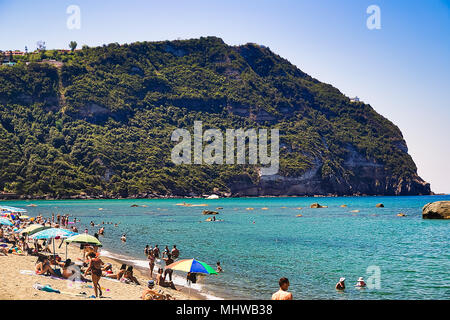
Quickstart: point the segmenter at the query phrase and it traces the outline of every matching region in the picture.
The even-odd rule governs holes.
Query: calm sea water
[[[220,260],[225,273],[215,276],[205,277],[197,287],[206,293],[218,297],[245,299],[270,299],[272,293],[277,290],[278,279],[282,276],[289,278],[295,299],[450,299],[450,220],[422,220],[421,209],[425,203],[442,200],[450,200],[450,196],[419,196],[414,197],[353,197],[309,198],[237,198],[212,200],[190,199],[183,200],[192,204],[208,203],[208,207],[184,207],[175,205],[183,201],[179,199],[161,200],[72,200],[38,201],[2,201],[1,204],[22,207],[34,202],[38,207],[26,207],[32,217],[40,213],[48,217],[53,212],[67,213],[82,220],[77,225],[81,233],[86,227],[92,235],[100,227],[89,227],[89,221],[119,223],[118,228],[107,224],[105,236],[100,239],[107,251],[129,257],[137,264],[148,266],[143,251],[146,244],[163,246],[176,244],[181,252],[181,258],[196,258],[213,266]],[[361,275],[366,279],[374,273],[366,271],[371,266],[380,267],[380,289],[356,289],[352,286]],[[217,218],[224,222],[204,222],[206,216],[201,214],[204,209],[214,210],[223,206]],[[340,276],[346,277],[347,289],[342,293],[336,292],[334,287]],[[321,209],[310,209],[309,205],[315,201],[330,207]],[[177,283],[184,283],[184,273],[178,273]],[[120,237],[122,233],[127,233],[127,243],[121,243]],[[384,203],[385,208],[375,208],[375,203]],[[405,213],[408,217],[396,217],[399,212]],[[145,205],[149,207],[131,207],[132,204]],[[340,204],[346,204],[348,208],[341,208]],[[351,210],[361,210],[357,214]]]

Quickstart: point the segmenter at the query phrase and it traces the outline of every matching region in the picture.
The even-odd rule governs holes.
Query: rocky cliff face
[[[394,178],[386,171],[384,166],[373,161],[369,161],[353,149],[350,157],[344,162],[344,169],[355,174],[348,176],[337,175],[333,174],[325,178],[320,174],[323,163],[320,159],[316,159],[312,168],[308,170],[302,175],[291,177],[287,177],[279,175],[267,176],[260,176],[258,180],[253,181],[244,177],[233,182],[230,186],[232,193],[238,196],[297,196],[320,195],[424,195],[430,194],[430,184],[425,182],[418,175],[414,176],[412,180],[406,181]]]

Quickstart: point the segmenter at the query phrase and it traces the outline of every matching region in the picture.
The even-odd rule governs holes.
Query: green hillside
[[[267,48],[259,45],[228,46],[219,38],[209,37],[189,40],[158,42],[139,42],[125,45],[113,44],[66,53],[48,51],[22,57],[15,66],[0,66],[0,191],[32,196],[69,197],[85,193],[90,196],[121,197],[168,195],[184,196],[217,193],[239,195],[385,194],[430,194],[430,187],[417,174],[416,166],[407,152],[406,144],[398,127],[375,111],[370,105],[352,102],[337,89],[311,77]],[[217,128],[224,131],[228,128],[280,128],[280,173],[275,177],[260,179],[256,165],[174,165],[170,159],[171,149],[176,144],[169,139],[174,128],[192,129],[195,120],[202,120],[204,129]],[[62,67],[56,67],[42,60],[63,61]]]

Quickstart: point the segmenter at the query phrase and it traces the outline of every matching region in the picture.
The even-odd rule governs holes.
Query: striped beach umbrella
[[[168,269],[194,273],[211,274],[217,274],[217,272],[210,266],[204,262],[199,261],[194,259],[184,259],[175,262],[167,266]]]

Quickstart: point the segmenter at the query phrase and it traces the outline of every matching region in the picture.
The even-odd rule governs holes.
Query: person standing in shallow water
[[[284,277],[281,277],[279,281],[279,285],[280,289],[272,295],[272,300],[293,300],[293,294],[287,291],[289,287],[290,284],[288,279]]]
[[[148,257],[149,263],[150,275],[150,279],[154,278],[153,277],[153,272],[155,265],[155,256],[153,250],[149,250]]]

